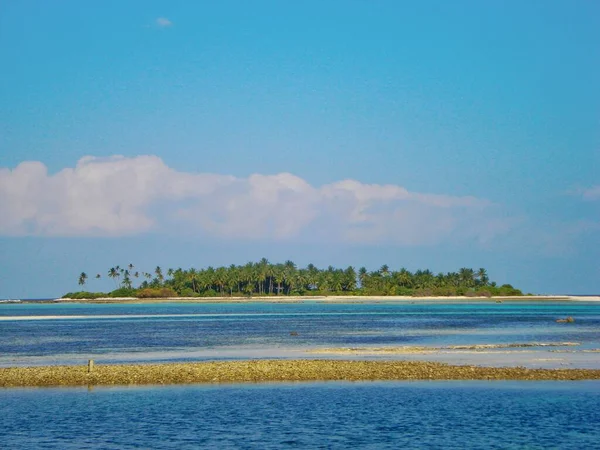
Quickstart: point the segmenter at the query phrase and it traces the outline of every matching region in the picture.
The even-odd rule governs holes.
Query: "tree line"
[[[151,272],[138,271],[132,263],[125,267],[116,266],[109,269],[105,276],[113,280],[116,289],[109,293],[81,291],[64,295],[71,298],[85,298],[106,296],[119,297],[186,297],[324,295],[366,295],[379,296],[396,295],[419,296],[490,296],[495,295],[508,296],[523,295],[521,291],[508,284],[500,286],[490,280],[486,269],[461,268],[457,272],[435,273],[427,269],[413,272],[406,269],[392,270],[386,264],[374,271],[368,271],[364,266],[357,270],[351,266],[344,269],[331,266],[321,269],[312,264],[300,269],[293,261],[273,264],[264,258],[257,262],[250,262],[244,265],[231,265],[227,267],[209,267],[199,270],[192,268],[186,270],[181,268],[163,270],[159,265]],[[83,271],[79,276],[79,285],[83,287],[88,283],[88,275]],[[101,279],[103,275],[99,273],[92,278]]]

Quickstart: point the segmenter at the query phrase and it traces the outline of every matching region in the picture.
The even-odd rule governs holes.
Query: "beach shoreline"
[[[331,303],[369,303],[402,302],[406,303],[417,302],[441,302],[454,303],[485,302],[497,303],[507,301],[600,301],[600,296],[593,296],[545,295],[543,296],[503,296],[481,297],[461,296],[443,297],[437,296],[423,297],[401,296],[266,296],[244,297],[175,297],[163,298],[105,297],[93,299],[82,299],[60,298],[48,301],[54,303],[131,303],[140,304],[185,302],[186,303],[303,303],[308,302]],[[33,301],[30,303],[40,303],[40,301]],[[21,302],[26,303],[27,299]]]
[[[381,361],[321,360],[256,360],[212,362],[146,364],[95,365],[90,372],[87,366],[53,366],[14,368],[0,368],[0,387],[102,386],[119,385],[155,385],[209,383],[335,381],[463,380],[600,380],[600,369],[532,369],[521,367],[488,367],[469,365],[453,365],[437,362],[415,361]]]

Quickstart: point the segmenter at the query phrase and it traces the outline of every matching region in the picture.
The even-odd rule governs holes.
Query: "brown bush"
[[[167,288],[145,288],[147,289],[142,289],[137,292],[137,298],[158,298],[177,297],[178,295],[173,289]]]

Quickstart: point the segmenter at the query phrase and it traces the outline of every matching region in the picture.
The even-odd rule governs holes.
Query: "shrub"
[[[489,290],[483,289],[478,291],[477,291],[476,295],[480,297],[486,297],[488,298],[492,296],[492,294]]]
[[[173,289],[167,288],[148,288],[144,289],[137,290],[136,296],[139,298],[160,298],[177,297],[178,295]]]
[[[433,290],[433,294],[436,296],[443,296],[447,297],[455,295],[455,290],[453,287],[447,286],[449,287],[435,287]]]
[[[96,293],[84,291],[79,291],[77,292],[69,293],[65,294],[62,298],[81,299],[94,299],[109,296],[105,293],[99,292]]]
[[[413,290],[407,287],[403,286],[396,286],[395,291],[395,295],[404,296],[409,296],[413,295]]]
[[[524,294],[520,290],[513,287],[512,285],[508,284],[501,285],[503,286],[493,288],[492,291],[493,294],[499,296],[521,296]]]
[[[184,289],[180,291],[179,295],[182,297],[197,297],[200,295],[194,291],[190,288],[184,288]]]
[[[109,296],[114,298],[119,297],[136,297],[136,290],[134,289],[126,288],[122,287],[124,288],[119,288],[113,291],[109,294]]]
[[[219,293],[212,289],[210,289],[201,293],[201,296],[204,297],[216,297],[220,295]],[[251,297],[251,294],[250,295]]]
[[[423,289],[417,289],[413,294],[413,296],[418,297],[429,297],[433,296],[433,290],[429,288],[425,288]]]

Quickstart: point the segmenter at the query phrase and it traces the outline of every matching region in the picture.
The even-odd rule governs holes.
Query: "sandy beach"
[[[411,302],[485,302],[534,301],[600,301],[600,296],[575,296],[559,295],[549,296],[521,296],[499,297],[470,297],[466,296],[448,297],[442,297],[382,296],[266,296],[244,297],[186,297],[152,298],[117,297],[113,298],[107,297],[92,299],[80,299],[60,298],[53,300],[54,302],[85,303],[159,303],[178,302],[201,303],[289,303],[311,302],[354,303]]]

